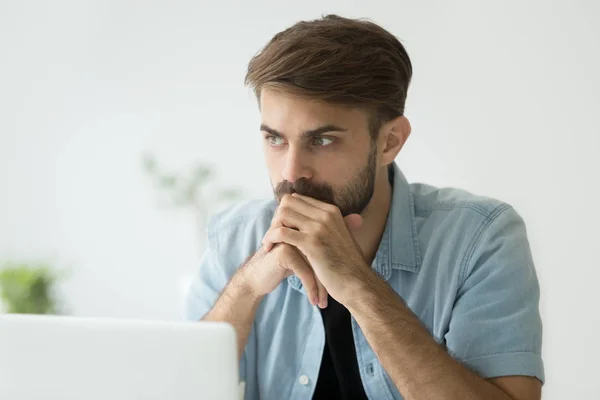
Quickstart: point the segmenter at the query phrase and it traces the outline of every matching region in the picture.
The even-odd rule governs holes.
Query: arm
[[[362,269],[366,277],[355,285],[356,297],[350,296],[347,304],[388,373],[406,399],[459,399],[492,399],[539,400],[544,376],[541,354],[542,326],[539,310],[539,286],[527,238],[525,224],[519,215],[508,206],[486,225],[474,239],[474,250],[465,261],[459,277],[462,283],[456,294],[447,331],[444,337],[445,348],[437,343],[396,293],[370,269]]]
[[[220,243],[227,243],[234,240],[237,234],[235,230],[220,229],[220,224],[213,219],[209,225],[206,248],[200,261],[200,265],[186,293],[184,306],[185,320],[194,321],[204,320],[208,316],[209,320],[217,321],[223,317],[223,307],[215,315],[209,316],[216,303],[225,296],[230,300],[237,298],[239,286],[234,278],[239,270],[238,266],[245,264],[242,253],[234,251],[225,251],[221,249]],[[235,330],[238,349],[238,355],[240,355],[239,372],[240,381],[245,381],[248,376],[252,377],[254,373],[256,343],[254,333],[253,325],[250,321],[248,333],[240,332],[236,326],[232,324]],[[243,341],[246,345],[241,354],[239,353],[240,343],[240,337],[244,337]],[[231,316],[236,317],[235,309],[233,307]]]
[[[236,332],[238,348],[238,356],[240,360],[244,352],[256,313],[258,307],[263,296],[256,295],[250,288],[244,278],[242,273],[238,272],[232,278],[213,307],[201,320],[206,321],[229,322],[234,328]]]
[[[356,285],[355,295],[349,297],[356,299],[347,304],[348,309],[357,321],[369,343],[387,372],[399,390],[407,400],[428,399],[460,400],[475,399],[504,400],[536,400],[541,398],[541,383],[534,378],[524,377],[499,378],[499,384],[505,386],[506,393],[494,384],[482,378],[455,360],[431,337],[426,329],[395,292],[370,269],[368,276]]]

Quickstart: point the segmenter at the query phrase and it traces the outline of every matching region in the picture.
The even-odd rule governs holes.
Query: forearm
[[[257,309],[263,296],[257,296],[245,283],[241,268],[232,278],[213,307],[202,319],[205,321],[229,322],[236,330],[238,349],[238,357],[241,359],[248,340]]]
[[[354,298],[347,306],[361,328],[367,340],[378,357],[382,365],[405,399],[410,400],[432,399],[457,400],[479,399],[494,400],[512,400],[505,392],[462,365],[451,357],[444,348],[433,339],[427,330],[393,290],[374,273],[358,286]]]

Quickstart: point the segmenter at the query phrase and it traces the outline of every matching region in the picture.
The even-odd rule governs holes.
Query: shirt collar
[[[416,228],[414,210],[414,201],[407,180],[395,162],[389,166],[389,174],[393,182],[391,203],[383,235],[372,267],[386,282],[391,277],[392,269],[399,269],[417,273],[421,264],[421,255]],[[294,275],[287,278],[291,286],[298,290],[302,290],[302,284],[299,278]]]
[[[386,280],[390,278],[392,269],[399,269],[418,273],[421,263],[421,253],[417,234],[414,211],[414,200],[407,181],[397,164],[393,162],[389,168],[389,172],[393,177],[392,197],[385,229],[373,266],[376,271]]]

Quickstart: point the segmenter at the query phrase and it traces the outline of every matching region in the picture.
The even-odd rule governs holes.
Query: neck
[[[362,214],[363,218],[363,224],[357,229],[352,232],[355,240],[361,249],[369,266],[373,262],[384,232],[391,204],[392,192],[392,187],[389,181],[389,177],[387,167],[385,167],[376,180],[374,193],[372,198]]]

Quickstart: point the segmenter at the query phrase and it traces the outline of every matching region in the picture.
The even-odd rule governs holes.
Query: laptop
[[[202,399],[239,400],[237,348],[234,328],[227,324],[200,322],[192,323],[139,321],[50,316],[29,316],[0,314],[0,399],[21,400],[57,399],[64,400],[144,400],[149,399],[198,400]]]

